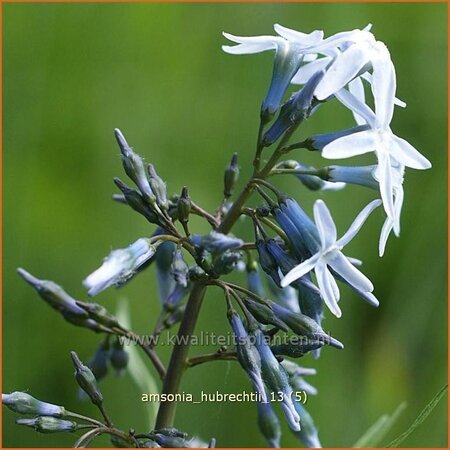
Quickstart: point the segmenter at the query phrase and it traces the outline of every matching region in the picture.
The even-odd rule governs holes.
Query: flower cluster
[[[326,38],[319,29],[308,34],[275,25],[276,36],[239,37],[223,33],[238,45],[222,47],[229,54],[242,54],[276,50],[271,82],[260,111],[260,124],[253,163],[253,173],[240,192],[236,194],[240,173],[237,153],[233,153],[224,171],[222,200],[214,212],[210,212],[191,199],[187,185],[177,194],[170,195],[166,184],[155,168],[133,150],[120,130],[114,130],[124,170],[134,188],[115,177],[113,181],[120,191],[113,199],[130,207],[150,224],[149,233],[126,247],[111,251],[99,268],[86,277],[83,284],[91,298],[112,287],[120,288],[150,267],[155,267],[161,311],[149,340],[143,341],[102,305],[75,300],[54,282],[39,279],[22,269],[17,271],[38,293],[40,297],[70,323],[105,335],[86,366],[74,351],[71,355],[81,395],[90,399],[102,415],[103,421],[67,411],[62,407],[42,402],[21,392],[3,395],[3,403],[15,412],[38,416],[18,419],[17,423],[44,433],[84,431],[74,447],[85,447],[97,436],[108,434],[116,447],[188,447],[201,445],[175,428],[175,401],[161,400],[155,424],[148,427],[149,433],[124,432],[114,427],[107,415],[98,382],[106,376],[110,364],[119,374],[128,369],[130,356],[124,346],[125,338],[139,345],[154,367],[162,382],[162,399],[178,394],[184,369],[215,360],[235,360],[245,372],[258,399],[256,407],[259,429],[270,447],[281,446],[281,425],[274,405],[278,403],[291,431],[307,447],[321,447],[316,425],[304,405],[307,396],[318,392],[303,377],[316,371],[302,367],[292,360],[310,355],[317,359],[325,348],[344,349],[344,344],[323,329],[324,305],[337,317],[341,317],[339,282],[345,284],[370,305],[378,306],[373,284],[360,269],[361,260],[348,256],[345,247],[357,234],[373,211],[382,204],[386,217],[380,236],[379,252],[382,257],[391,230],[399,236],[405,168],[425,169],[431,166],[428,160],[407,142],[393,133],[390,128],[395,106],[406,106],[396,95],[395,70],[387,47],[375,38],[370,27],[336,34]],[[272,182],[272,177],[283,174],[296,176],[304,186],[313,191],[344,189],[349,183],[375,190],[379,195],[362,209],[344,233],[339,235],[329,209],[321,198],[314,202],[312,219],[296,199],[280,191]],[[222,346],[214,352],[189,357],[190,342],[207,289],[217,289],[223,294],[228,320],[234,339],[232,348]],[[335,99],[352,112],[356,124],[350,128],[307,137],[302,141],[290,143],[296,130],[320,108]],[[334,165],[318,168],[284,157],[297,149],[313,151],[326,159],[341,159],[371,152],[375,152],[376,160],[369,166],[346,166]],[[178,336],[167,367],[158,356],[157,342],[160,334],[179,324]],[[249,242],[230,232],[241,217],[253,228],[254,239]],[[193,233],[191,215],[196,215],[212,228],[208,234]],[[227,277],[235,271],[245,271],[247,283],[244,287]],[[263,200],[255,207],[248,206],[247,201],[255,193]],[[374,112],[366,103],[366,93],[369,89],[373,94]],[[300,85],[300,89],[285,100],[290,85]],[[264,153],[273,146],[273,151],[266,159]],[[213,437],[207,446],[212,447],[216,444]]]

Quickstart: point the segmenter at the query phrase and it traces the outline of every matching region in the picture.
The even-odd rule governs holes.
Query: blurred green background
[[[323,326],[346,344],[344,352],[325,347],[318,362],[308,356],[298,362],[319,371],[312,381],[320,393],[306,404],[318,425],[323,446],[350,447],[380,415],[391,412],[404,400],[409,405],[385,441],[400,435],[447,380],[447,43],[447,4],[437,4],[281,4],[3,4],[3,205],[3,391],[26,390],[38,397],[82,413],[97,414],[91,405],[79,402],[68,351],[75,350],[86,361],[94,351],[101,337],[65,323],[15,274],[20,265],[39,277],[55,280],[76,298],[87,299],[81,282],[112,248],[119,248],[153,231],[146,221],[128,209],[111,201],[114,175],[124,177],[112,129],[119,126],[136,150],[155,165],[173,193],[188,185],[193,199],[212,211],[221,199],[223,170],[233,151],[240,152],[241,186],[249,174],[260,105],[271,75],[273,54],[233,56],[221,52],[223,30],[240,35],[271,34],[273,22],[308,32],[318,28],[329,34],[373,23],[373,33],[389,45],[397,69],[398,96],[409,104],[406,110],[397,109],[392,129],[422,151],[433,163],[432,171],[407,171],[401,239],[390,238],[384,259],[377,258],[379,232],[384,219],[381,210],[374,214],[349,249],[352,255],[364,259],[364,271],[374,283],[381,307],[374,309],[343,287],[342,320],[328,314]],[[253,404],[179,404],[176,427],[205,439],[215,436],[220,447],[265,446],[257,430]],[[132,323],[137,333],[149,333],[160,308],[153,270],[145,271],[120,291],[109,289],[96,299],[114,311],[121,296],[130,299]],[[100,384],[109,410],[117,426],[149,431],[147,404],[140,403],[140,392],[127,373],[124,378],[110,376]],[[191,369],[182,380],[184,392],[214,391],[237,392],[250,387],[241,369],[234,363],[218,362]],[[342,233],[374,193],[349,185],[345,191],[317,194],[326,200]],[[4,409],[3,447],[71,446],[75,439],[73,435],[45,436],[14,425],[14,413]],[[447,447],[447,410],[445,398],[428,419],[403,445],[410,447]],[[353,123],[350,113],[336,103],[321,109],[297,136],[340,129]],[[197,329],[219,333],[228,330],[223,299],[213,290],[206,299]],[[297,198],[310,213],[316,194],[309,193],[295,178],[278,179],[277,184]],[[320,166],[324,163],[318,155],[298,152],[291,157]],[[282,445],[294,447],[299,445],[285,425]],[[249,237],[250,224],[243,222],[234,230]],[[351,162],[373,162],[373,154]],[[208,227],[196,220],[197,231],[206,232]],[[161,357],[167,362],[170,349],[161,349]],[[97,445],[108,446],[110,441],[102,437]]]

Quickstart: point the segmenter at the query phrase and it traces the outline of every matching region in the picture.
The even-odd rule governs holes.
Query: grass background
[[[407,171],[401,240],[391,237],[383,260],[377,257],[378,234],[384,217],[375,213],[349,249],[352,255],[364,258],[364,270],[374,283],[381,306],[373,309],[343,287],[343,319],[337,320],[328,313],[323,326],[346,344],[344,352],[326,347],[317,363],[308,356],[299,363],[319,370],[313,382],[320,392],[307,406],[319,427],[323,446],[348,447],[381,415],[392,411],[404,400],[409,405],[388,437],[393,438],[404,431],[447,379],[447,87],[447,4],[298,3],[238,4],[3,4],[3,391],[26,390],[38,397],[86,414],[96,414],[91,404],[79,403],[68,351],[75,350],[87,360],[101,338],[61,321],[14,272],[19,265],[36,275],[59,282],[76,298],[87,299],[80,281],[100,263],[105,254],[153,231],[144,220],[111,201],[112,177],[123,174],[112,130],[119,126],[136,150],[155,165],[174,193],[187,183],[194,200],[212,210],[221,199],[223,169],[233,151],[239,151],[243,184],[249,174],[260,104],[270,79],[272,54],[232,57],[221,52],[222,30],[241,35],[270,34],[273,22],[304,31],[322,28],[327,34],[372,24],[375,35],[388,44],[397,68],[398,96],[409,104],[406,110],[397,109],[392,128],[423,152],[433,163],[432,171]],[[181,405],[178,409],[176,427],[208,440],[213,435],[221,447],[266,445],[257,430],[253,404]],[[148,334],[159,311],[153,270],[147,270],[120,291],[110,289],[96,299],[114,311],[121,295],[129,298],[134,329]],[[138,389],[127,374],[124,378],[109,377],[101,383],[108,410],[118,426],[145,431],[151,429]],[[242,371],[233,363],[219,362],[195,368],[186,374],[181,388],[186,392],[212,391],[237,392],[250,387]],[[75,439],[72,435],[44,436],[14,425],[15,414],[4,410],[3,447],[37,447],[70,446]],[[351,185],[343,192],[318,194],[329,204],[341,234],[374,193]],[[447,409],[443,401],[428,419],[403,445],[410,447],[447,446]],[[352,123],[350,113],[332,103],[318,112],[297,136],[340,129]],[[227,330],[224,301],[214,292],[208,294],[197,329],[219,333]],[[295,179],[278,179],[278,185],[296,197],[309,212],[317,195],[306,191]],[[318,155],[305,155],[299,151],[294,156],[305,163],[323,164]],[[299,445],[284,425],[283,446]],[[249,237],[249,224],[243,223],[235,230]],[[355,159],[355,163],[373,161],[373,155]],[[163,348],[162,359],[168,360],[169,348]],[[195,222],[201,232],[208,231],[205,225]],[[110,445],[105,437],[98,445]]]

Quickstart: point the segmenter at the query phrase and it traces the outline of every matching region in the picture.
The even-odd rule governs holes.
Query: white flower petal
[[[354,113],[363,118],[365,122],[371,126],[371,128],[375,128],[376,121],[376,117],[372,110],[364,103],[360,101],[357,97],[350,92],[345,89],[342,89],[335,93],[336,97],[340,102]]]
[[[367,153],[376,150],[376,142],[374,134],[372,130],[366,130],[338,138],[325,146],[322,151],[322,157],[329,159],[340,159],[347,158]]]
[[[365,104],[365,93],[363,83],[360,77],[357,77],[349,83],[349,92],[357,99],[363,104]],[[367,123],[365,119],[354,111],[352,111],[355,120],[358,125],[363,125]]]
[[[350,263],[346,257],[340,252],[335,252],[331,258],[327,261],[330,266],[344,279],[351,285],[355,288],[360,290],[364,292],[372,292],[374,288],[372,283],[366,276]]]
[[[405,140],[392,134],[391,137],[391,144],[389,150],[394,158],[401,163],[408,167],[421,170],[431,168],[431,162],[426,158],[417,150],[410,144]]]
[[[382,227],[379,243],[379,255],[381,258],[384,254],[387,241],[391,231],[393,228],[393,220],[388,217],[387,217]]]
[[[330,310],[335,316],[339,318],[342,314],[337,302],[339,299],[339,290],[337,290],[338,296],[336,296],[335,290],[337,287],[336,283],[332,276],[327,267],[325,263],[319,263],[315,268],[315,273],[317,278],[317,282],[321,291],[322,296],[324,301]],[[329,280],[333,278],[333,281]]]
[[[358,215],[350,226],[347,231],[337,242],[341,247],[341,248],[348,244],[355,236],[361,228],[366,220],[374,209],[378,207],[382,202],[378,199],[369,203]]]
[[[337,236],[336,226],[335,225],[329,210],[326,205],[323,201],[319,199],[315,202],[313,210],[314,214],[314,219],[317,226],[323,250],[331,246],[336,242]]]
[[[324,33],[320,30],[316,30],[308,34],[287,28],[279,24],[275,24],[274,27],[275,31],[281,36],[286,39],[302,46],[307,47],[318,44],[323,38]]]
[[[376,115],[379,126],[384,129],[388,128],[393,116],[396,85],[395,69],[390,57],[389,51],[383,43],[377,41],[371,60],[373,68],[372,83],[372,89],[374,97]]]
[[[334,94],[354,78],[368,61],[367,53],[362,46],[356,44],[351,46],[345,51],[340,54],[328,69],[315,91],[315,95],[319,100],[323,100]]]
[[[406,108],[407,104],[399,98],[395,97],[394,100],[394,104],[402,108]],[[372,84],[372,74],[368,73],[370,72],[365,72],[365,73],[361,75],[361,78],[365,79],[369,84]]]
[[[363,265],[362,260],[352,257],[347,257],[347,258],[351,263],[352,264],[358,267]]]
[[[303,276],[312,270],[318,261],[320,257],[320,253],[317,253],[311,257],[295,267],[284,276],[281,280],[280,285],[284,288]]]
[[[343,189],[346,187],[346,183],[344,182],[334,182],[324,181],[324,182],[321,188],[322,191],[327,190],[334,191],[338,191]]]
[[[380,191],[383,204],[385,210],[387,215],[392,219],[394,218],[393,191],[391,175],[391,168],[390,159],[389,155],[384,152],[380,152],[382,153],[377,154],[379,163],[377,169],[376,169],[379,180]]]
[[[281,38],[274,36],[261,36],[247,37],[235,36],[229,33],[223,32],[223,36],[230,40],[240,45],[233,46],[222,46],[222,49],[226,52],[232,54],[251,54],[263,52],[269,50],[277,49],[279,45],[284,45],[285,41]]]
[[[401,187],[396,189],[395,191],[394,210],[394,214],[395,218],[393,226],[394,226],[394,232],[397,237],[399,237],[400,233],[400,223],[401,211],[403,203],[404,197],[404,191],[402,185]]]
[[[303,85],[317,72],[325,69],[331,61],[331,57],[325,57],[323,58],[317,59],[309,63],[303,65],[298,71],[291,81],[292,84],[299,84]]]

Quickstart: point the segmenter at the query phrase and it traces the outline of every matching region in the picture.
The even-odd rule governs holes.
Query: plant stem
[[[185,312],[178,332],[177,337],[163,384],[162,394],[177,394],[183,373],[187,366],[187,357],[190,345],[190,337],[194,331],[198,316],[205,293],[206,286],[198,281],[194,285],[187,303]],[[173,426],[175,412],[176,406],[176,402],[161,402],[156,419],[155,429],[167,428]]]
[[[189,367],[193,367],[210,361],[221,360],[227,360],[225,361],[233,360],[237,359],[236,352],[216,352],[214,353],[210,353],[193,357],[188,359],[188,363]]]

